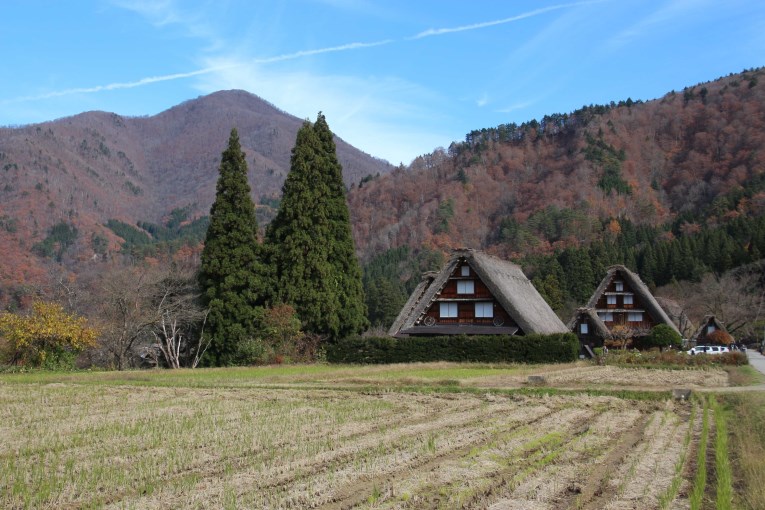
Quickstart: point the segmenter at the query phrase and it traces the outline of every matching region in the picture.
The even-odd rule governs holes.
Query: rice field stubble
[[[496,389],[499,381],[526,377],[531,368],[437,366],[429,367],[317,370],[309,376],[265,370],[249,380],[241,371],[184,373],[150,372],[123,375],[95,374],[39,378],[0,378],[0,438],[0,508],[508,508],[541,509],[576,508],[686,508],[695,471],[690,463],[701,433],[699,403],[673,401],[660,394],[650,399],[539,390],[534,393]],[[557,375],[568,384],[577,384],[572,369]],[[432,392],[434,381],[449,386]],[[620,377],[609,370],[602,378]],[[408,389],[421,383],[421,391]]]

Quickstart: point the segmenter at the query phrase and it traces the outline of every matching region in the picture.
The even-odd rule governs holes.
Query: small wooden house
[[[659,304],[639,276],[621,264],[609,267],[606,275],[590,299],[586,307],[578,309],[568,324],[570,330],[576,333],[583,345],[602,346],[604,342],[612,339],[615,326],[622,326],[632,338],[647,336],[653,327],[659,324],[666,324],[679,333],[676,326]]]
[[[717,319],[714,315],[706,315],[698,328],[690,339],[690,345],[692,346],[706,344],[705,338],[716,331],[721,331],[729,335],[728,331],[724,324]]]
[[[443,269],[439,272],[426,273],[389,330],[390,336],[421,335],[429,336],[459,334],[477,335],[498,334],[512,335],[564,333],[569,331],[536,290],[517,265],[475,250],[461,249],[454,251]]]

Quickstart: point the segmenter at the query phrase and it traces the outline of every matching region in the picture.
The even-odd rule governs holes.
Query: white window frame
[[[589,330],[588,323],[584,322],[583,322],[581,323],[580,324],[580,334],[589,334]]]
[[[598,312],[598,315],[602,321],[607,322],[613,322],[613,312]]]
[[[439,318],[458,318],[458,304],[451,302],[441,302],[439,308]]]
[[[624,285],[622,281],[615,281],[615,291],[618,292],[623,292],[624,290]]]
[[[457,294],[475,294],[475,284],[474,280],[457,280]]]
[[[628,312],[627,322],[642,322],[643,320],[643,313],[641,312]]]
[[[475,318],[494,318],[493,311],[493,302],[475,302]]]
[[[467,265],[465,265],[461,267],[461,276],[470,276],[470,267]]]
[[[626,305],[631,305],[634,303],[633,296],[632,294],[625,294],[623,297],[623,304]]]
[[[607,295],[607,304],[610,305],[615,305],[617,304],[617,300],[615,295]]]

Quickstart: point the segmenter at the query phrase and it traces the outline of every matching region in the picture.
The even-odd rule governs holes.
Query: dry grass
[[[0,438],[0,508],[349,508],[630,508],[687,507],[687,491],[671,488],[689,486],[695,471],[681,469],[686,458],[692,458],[702,430],[690,422],[693,403],[570,392],[541,389],[533,394],[504,390],[524,386],[528,375],[544,375],[552,386],[665,390],[661,384],[678,385],[678,376],[688,385],[727,384],[725,372],[683,370],[679,371],[599,367],[585,363],[540,366],[436,364],[371,367],[276,367],[249,369],[87,374],[25,374],[0,376]],[[739,456],[738,443],[734,439],[730,447]],[[741,461],[735,460],[734,477]]]
[[[735,417],[727,422],[730,438],[731,464],[735,491],[733,507],[748,510],[765,509],[765,449],[765,393],[758,392],[754,393],[727,394],[721,397],[731,415]]]

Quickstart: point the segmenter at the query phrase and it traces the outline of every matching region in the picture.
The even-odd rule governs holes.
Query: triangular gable
[[[592,308],[579,308],[567,325],[569,330],[582,337],[580,326],[583,322],[586,322],[591,330],[586,334],[606,340],[611,338],[611,333]]]
[[[511,327],[515,327],[514,320],[508,311],[504,307],[494,294],[476,269],[466,257],[460,257],[451,272],[436,293],[437,299],[429,303],[422,312],[422,316],[425,317],[432,314],[441,303],[445,297],[459,298],[460,295],[459,288],[460,283],[466,282],[470,282],[473,288],[472,294],[480,295],[482,300],[494,303],[500,310],[493,324],[496,327],[502,327],[506,321],[498,319],[505,316],[514,323],[507,326]],[[462,274],[463,268],[468,268],[467,274]]]
[[[703,320],[701,324],[694,334],[692,335],[691,339],[693,342],[697,342],[701,339],[710,334],[709,327],[713,326],[715,330],[719,330],[729,334],[725,325],[721,322],[713,315],[706,315]]]
[[[618,278],[622,280],[629,289],[636,295],[655,324],[666,324],[679,334],[680,333],[677,327],[658,303],[648,288],[638,275],[634,273],[622,265],[613,265],[608,268],[607,273],[591,297],[586,308],[596,309],[599,301],[611,283]]]
[[[539,294],[517,265],[474,250],[453,250],[452,256],[442,269],[417,295],[413,294],[389,331],[391,335],[399,334],[421,324],[422,319],[435,303],[457,267],[463,263],[467,263],[471,269],[483,283],[496,302],[508,316],[520,329],[523,334],[536,333],[545,334],[567,332],[566,327]]]

